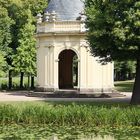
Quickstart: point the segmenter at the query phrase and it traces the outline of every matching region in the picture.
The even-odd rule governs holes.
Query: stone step
[[[123,97],[125,96],[121,94],[116,92],[117,93],[90,93],[92,92],[84,93],[80,93],[79,91],[75,90],[59,90],[61,91],[49,92],[29,92],[27,96],[34,97],[38,97],[53,98],[110,98],[119,97]]]

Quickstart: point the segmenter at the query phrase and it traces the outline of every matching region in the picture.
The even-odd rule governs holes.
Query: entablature
[[[38,23],[37,26],[37,34],[42,33],[65,33],[76,32],[74,33],[79,32],[77,33],[82,32],[86,32],[86,31],[83,27],[83,23],[80,21],[55,21],[53,22],[46,22]]]

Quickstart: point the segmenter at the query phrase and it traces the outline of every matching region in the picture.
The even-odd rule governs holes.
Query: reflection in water
[[[116,139],[112,136],[91,136],[89,137],[84,137],[78,140],[114,140]]]
[[[58,137],[55,135],[54,135],[47,140],[58,140]]]
[[[116,139],[112,136],[108,135],[102,136],[98,135],[98,136],[93,135],[91,136],[86,137],[88,136],[82,136],[78,137],[78,139],[76,140],[114,140]],[[59,140],[57,136],[58,135],[55,135],[51,137],[47,140]]]

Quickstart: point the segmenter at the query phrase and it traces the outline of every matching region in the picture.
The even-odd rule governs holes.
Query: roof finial
[[[38,13],[36,17],[37,21],[38,24],[42,23],[42,17],[41,13]]]

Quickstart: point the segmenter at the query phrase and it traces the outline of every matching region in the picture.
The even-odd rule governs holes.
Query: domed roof
[[[57,19],[60,20],[76,20],[80,15],[80,14],[84,9],[84,3],[82,1],[84,0],[50,0],[50,1],[46,10],[44,11],[46,12],[53,13],[51,12],[55,11],[57,15]]]

